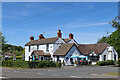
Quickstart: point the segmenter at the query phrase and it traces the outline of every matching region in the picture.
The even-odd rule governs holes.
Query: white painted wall
[[[59,56],[59,61],[60,59],[62,63],[64,59],[64,56]],[[57,56],[54,56],[53,59],[53,61],[57,62]]]
[[[114,60],[114,54],[116,54],[116,61],[118,60],[118,54],[114,48],[113,47],[111,51],[109,51],[109,48],[113,46],[109,46],[108,46],[100,56],[99,59],[99,61],[104,61],[104,55],[106,55],[106,60],[113,60],[114,62],[115,58]]]
[[[72,65],[70,62],[70,55],[76,55],[80,56],[81,54],[78,49],[77,49],[75,45],[74,45],[65,57],[65,65]],[[69,59],[66,59],[67,56]],[[74,61],[76,60],[74,59],[73,59]]]
[[[81,54],[78,49],[77,49],[75,45],[74,45],[67,54],[66,56],[59,56],[59,61],[60,59],[62,63],[64,59],[65,65],[72,65],[70,62],[70,55],[76,55],[80,56]],[[53,58],[53,62],[54,60],[56,63],[57,59],[57,56],[54,56]],[[66,59],[67,56],[69,59]],[[74,58],[74,60],[75,60],[75,59]]]
[[[49,51],[49,52],[46,51],[46,48],[47,44],[43,44],[39,45],[39,49],[38,50],[42,50],[45,51],[43,52],[47,54],[48,53],[50,53],[52,58],[53,53],[59,48],[59,45],[60,47],[62,43],[65,43],[64,40],[60,39],[62,38],[57,38],[59,39],[57,40],[52,44],[49,44],[49,49],[48,47]],[[30,48],[30,52],[27,50],[29,50],[29,46],[25,46],[25,60],[28,61],[29,59],[29,57],[33,51],[33,50],[37,50],[37,49],[37,45],[31,45]]]
[[[31,54],[32,53],[28,51],[29,47],[27,46],[25,46],[25,61],[29,61],[29,57]]]

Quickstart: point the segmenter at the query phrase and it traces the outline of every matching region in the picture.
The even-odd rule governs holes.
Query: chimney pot
[[[41,39],[45,39],[45,38],[42,33],[41,35],[40,33],[39,37],[39,41]]]
[[[61,30],[58,30],[57,37],[61,38],[62,36]]]
[[[74,36],[71,32],[69,35],[69,39],[73,39],[73,35]]]
[[[30,36],[30,41],[34,40],[34,37],[32,36]]]

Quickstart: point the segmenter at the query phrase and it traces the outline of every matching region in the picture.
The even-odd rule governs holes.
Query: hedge
[[[42,68],[55,67],[60,67],[61,66],[60,63],[51,61],[23,61],[17,60],[15,61],[9,60],[7,61],[3,61],[2,64],[3,67],[7,67],[20,68]]]
[[[112,60],[109,60],[105,61],[98,61],[96,64],[100,66],[110,65],[114,65],[116,63]]]

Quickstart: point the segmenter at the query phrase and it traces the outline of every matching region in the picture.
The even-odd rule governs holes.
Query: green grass
[[[117,75],[115,76],[120,76],[120,73],[108,73],[104,75],[115,75],[113,76]]]

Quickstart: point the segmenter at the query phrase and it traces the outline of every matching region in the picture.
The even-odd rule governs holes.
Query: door
[[[57,56],[57,63],[59,60],[59,56]]]
[[[106,61],[106,55],[104,55],[104,61]]]

